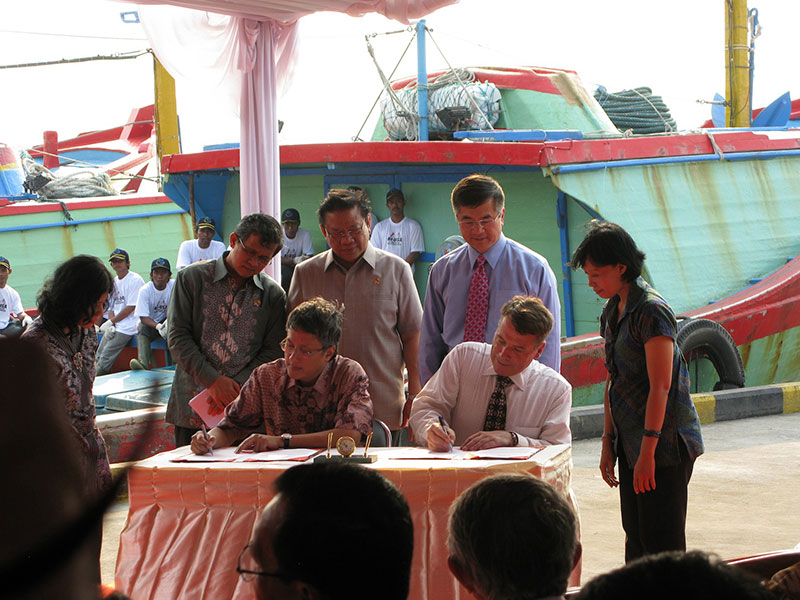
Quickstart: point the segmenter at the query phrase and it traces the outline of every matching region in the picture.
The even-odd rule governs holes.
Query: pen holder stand
[[[314,462],[341,462],[357,464],[365,464],[374,463],[377,459],[377,455],[357,456],[352,456],[347,457],[341,456],[335,456],[319,455],[314,458]]]

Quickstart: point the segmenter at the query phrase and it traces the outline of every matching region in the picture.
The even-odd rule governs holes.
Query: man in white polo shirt
[[[170,262],[165,258],[160,257],[151,262],[150,282],[141,287],[134,314],[139,319],[137,340],[138,358],[130,360],[130,368],[134,370],[151,369],[152,355],[151,342],[162,338],[167,340],[167,311],[173,287],[175,282],[171,278]],[[169,350],[166,350],[168,365],[170,360]]]
[[[390,218],[382,221],[376,225],[372,233],[371,242],[376,247],[394,254],[405,260],[412,267],[412,273],[415,269],[415,263],[419,257],[425,250],[423,234],[420,224],[415,220],[405,216],[404,211],[406,201],[403,192],[398,189],[392,189],[387,193],[386,204],[390,211]]]
[[[295,208],[288,208],[282,212],[281,221],[284,235],[283,246],[281,253],[281,284],[285,292],[288,292],[295,266],[301,262],[314,255],[314,251],[310,231],[300,227],[300,213]]]
[[[110,372],[111,367],[119,354],[137,332],[138,320],[134,313],[140,288],[145,284],[142,277],[134,272],[130,271],[130,259],[127,251],[117,248],[110,255],[110,263],[112,268],[117,274],[114,280],[114,291],[107,314],[108,318],[99,329],[103,336],[97,351],[97,376],[104,375]]]
[[[178,257],[176,266],[179,271],[191,264],[204,260],[214,260],[220,257],[227,248],[222,242],[213,239],[216,233],[215,223],[213,219],[209,217],[203,217],[197,222],[196,231],[196,239],[184,241],[179,248]]]
[[[21,334],[32,320],[24,311],[22,305],[19,293],[7,283],[9,277],[12,272],[10,265],[10,261],[4,256],[0,256],[0,336],[9,337],[15,337]]]

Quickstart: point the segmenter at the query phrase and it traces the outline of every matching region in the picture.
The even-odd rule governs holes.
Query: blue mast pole
[[[429,139],[428,130],[428,90],[426,60],[426,33],[425,20],[421,19],[416,25],[418,69],[418,78],[417,82],[418,96],[418,113],[420,118],[418,126],[418,141],[426,141]]]

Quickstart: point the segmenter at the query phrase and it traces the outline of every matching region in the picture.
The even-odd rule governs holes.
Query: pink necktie
[[[484,342],[488,310],[488,303],[489,295],[488,280],[484,266],[486,260],[483,255],[478,255],[477,264],[474,270],[469,290],[468,297],[463,341],[471,341]]]

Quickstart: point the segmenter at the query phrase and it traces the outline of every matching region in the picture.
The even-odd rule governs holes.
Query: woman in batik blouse
[[[676,344],[677,324],[674,313],[663,297],[641,277],[645,256],[622,226],[593,220],[586,236],[573,255],[571,266],[585,270],[589,285],[598,296],[607,300],[600,319],[601,333],[605,340],[605,364],[608,371],[604,399],[604,425],[600,466],[602,479],[611,487],[619,487],[622,521],[626,536],[626,562],[643,555],[669,550],[685,550],[685,523],[688,485],[695,460],[703,451],[699,419],[689,393],[689,378],[686,364]],[[614,474],[618,457],[619,480]]]
[[[93,387],[95,376],[95,356],[98,344],[95,327],[107,308],[109,295],[113,292],[113,278],[101,261],[94,256],[80,255],[66,261],[58,267],[39,292],[37,299],[39,315],[23,336],[41,343],[55,364],[58,375],[58,385],[74,435],[72,448],[65,448],[65,452],[78,452],[83,458],[82,484],[88,503],[96,499],[111,486],[111,474],[104,441],[96,425],[93,398]],[[99,556],[102,539],[102,524],[100,522],[93,541],[97,547],[99,579]]]

